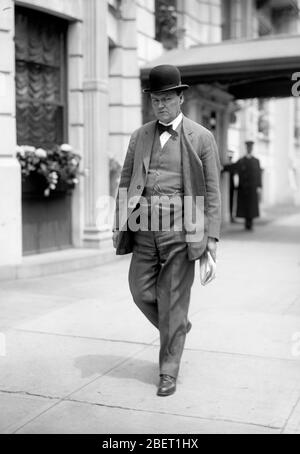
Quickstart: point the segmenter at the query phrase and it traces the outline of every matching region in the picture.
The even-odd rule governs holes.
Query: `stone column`
[[[109,134],[110,132],[109,145],[110,155],[122,164],[123,163],[131,134],[141,125],[141,94],[140,73],[138,65],[138,51],[137,44],[138,40],[137,19],[137,7],[136,3],[129,0],[122,0],[121,16],[118,21],[118,41],[115,42],[110,54],[110,67],[109,120]],[[149,22],[153,17],[150,12],[146,9],[146,16]],[[144,13],[143,9],[140,14]]]
[[[0,263],[0,267],[5,266],[11,266],[20,264],[22,259],[22,233],[21,210],[21,175],[20,166],[15,156],[16,142],[16,124],[15,101],[15,58],[14,35],[14,2],[11,0],[1,0],[0,5],[0,53],[1,57],[0,62],[0,129],[1,133],[0,148]]]
[[[243,24],[244,32],[243,37],[249,38],[254,38],[256,34],[255,25],[255,12],[256,8],[253,0],[247,0],[245,3],[244,1],[242,5],[243,15]]]
[[[109,48],[107,30],[107,22],[108,6],[106,0],[85,0],[84,5],[84,66],[85,70],[83,87],[84,97],[84,166],[90,171],[85,180],[85,192],[84,229],[83,244],[88,247],[100,247],[104,240],[111,237],[111,233],[105,225],[105,208],[103,204],[103,197],[109,196],[108,141],[108,54]]]
[[[250,38],[254,37],[255,31],[254,9],[254,4],[253,0],[246,0],[248,1],[240,0],[232,0],[232,16],[231,18],[232,36],[233,39]]]
[[[84,71],[83,50],[83,25],[82,20],[77,20],[69,24],[68,35],[68,106],[69,110],[68,121],[68,136],[69,142],[77,153],[78,153],[84,158],[85,142],[84,144],[84,123],[83,100],[83,75]],[[73,192],[72,201],[72,244],[76,247],[81,247],[83,239],[82,234],[84,227],[84,191],[85,177],[80,177],[80,183]],[[83,160],[82,169],[84,169],[84,159]]]
[[[274,172],[273,174],[274,202],[278,204],[286,204],[294,202],[293,186],[292,161],[294,150],[294,123],[295,115],[293,98],[283,98],[281,99],[277,99],[274,103],[274,125],[273,140],[274,138],[273,149]]]

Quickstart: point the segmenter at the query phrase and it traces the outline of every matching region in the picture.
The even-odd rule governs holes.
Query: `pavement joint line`
[[[153,347],[160,348],[157,344],[159,337],[156,338],[148,343],[144,342],[140,342],[130,341],[119,339],[101,338],[97,338],[85,336],[79,336],[67,334],[45,332],[41,331],[29,330],[18,328],[8,328],[9,331],[14,331],[33,334],[39,335],[54,336],[77,339],[93,340],[94,341],[116,343],[122,343],[132,345],[137,345],[148,347]],[[222,351],[212,350],[208,350],[196,348],[190,348],[186,347],[184,351],[205,353],[219,355],[238,356],[243,358],[247,358],[260,359],[274,361],[283,361],[293,363],[298,362],[294,359],[277,357],[268,356],[264,356],[252,354],[245,354],[236,352]]]
[[[0,392],[10,394],[19,394],[34,397],[38,397],[51,400],[57,400],[54,404],[46,409],[17,428],[13,433],[16,433],[24,427],[63,402],[73,402],[82,403],[110,408],[117,408],[125,410],[142,412],[160,414],[197,419],[205,420],[206,421],[225,422],[264,428],[276,430],[280,430],[284,433],[285,427],[271,426],[227,419],[215,418],[212,419],[190,415],[185,415],[169,413],[130,408],[131,407],[112,406],[73,399],[71,396],[94,383],[103,377],[110,374],[114,370],[118,368],[147,349],[150,345],[147,344],[146,346],[131,356],[121,361],[114,366],[113,367],[81,387],[73,391],[64,397],[45,396],[37,394],[29,393],[24,391],[14,392],[0,390]],[[285,426],[286,426],[296,407],[300,399],[300,397],[295,404],[286,422]],[[208,352],[217,354],[220,352]],[[240,356],[246,356],[248,355],[243,355],[237,354]]]
[[[298,405],[300,401],[300,396],[298,399],[298,395],[299,391],[296,384],[296,390],[295,387],[295,383],[294,385],[294,391],[295,391],[293,400],[289,406],[287,413],[283,419],[282,423],[274,421],[275,420],[271,421],[268,422],[275,424],[280,425],[280,427],[273,427],[273,430],[274,429],[283,432],[288,428],[289,424],[289,423],[294,416],[297,411],[297,405]],[[126,363],[130,365],[130,361],[136,356],[144,354],[142,352],[148,351],[152,348],[155,347],[154,343],[158,341],[156,340],[149,345],[147,344],[137,344],[136,349],[132,348],[132,350],[137,350],[136,354],[132,353],[127,356],[126,359],[122,358],[111,370],[100,375],[94,379],[93,379],[91,383],[97,380],[99,380],[99,381],[101,385],[101,377],[105,377],[108,373],[109,374],[115,369],[119,367],[122,368],[122,365]],[[271,359],[269,360],[283,361],[281,362],[288,361],[294,363],[295,363],[295,361],[291,359],[285,358],[275,358],[263,356],[256,356],[243,353],[225,352],[213,351],[209,351],[201,349],[200,350],[194,349],[190,349],[186,348],[185,350],[197,351],[202,352],[200,351],[219,355],[219,354],[226,355],[238,355],[246,358],[250,356],[251,357],[258,358],[266,360]],[[69,400],[67,395],[67,399],[62,398],[58,398],[60,402],[58,402],[53,405],[53,403],[49,402],[49,406],[46,411],[48,411],[52,408],[64,401],[68,401],[72,402],[72,398],[70,396]],[[284,283],[285,286],[289,285],[293,285],[293,289],[297,282],[298,285],[298,280],[293,280],[292,282],[291,277],[289,281],[280,280],[276,280],[277,283]],[[259,425],[255,423],[240,422],[234,421],[230,421],[240,424],[246,424],[250,425],[251,424],[257,427],[265,427],[271,429],[272,427],[273,426],[264,426],[263,424]],[[234,241],[229,241],[228,242],[226,238],[225,239],[223,244],[227,247],[223,249],[227,249],[232,245],[234,245],[236,240]],[[275,243],[272,239],[267,243],[268,242],[262,243],[263,242],[259,241],[256,243],[252,243],[260,246],[263,244],[269,244],[273,247]],[[47,282],[47,276],[40,276],[36,278],[38,282]],[[45,409],[42,413],[41,408],[40,410],[36,411],[31,413],[31,421],[39,417],[33,418],[33,414],[37,414],[38,412],[39,411],[40,415],[45,412]],[[78,305],[79,299],[77,302],[76,297],[66,296],[65,299],[69,298],[71,299],[72,298],[74,303]],[[219,281],[221,286],[224,283],[225,281],[226,276],[221,276]],[[74,271],[70,271],[70,274],[76,278],[76,274],[73,273],[81,272],[81,270],[76,270]],[[268,275],[266,281],[269,285],[272,281],[271,278],[272,277]],[[281,260],[279,258],[279,264],[286,263],[287,263],[287,259]],[[245,420],[250,419],[251,419],[251,415],[245,415]],[[68,395],[71,396],[74,395],[74,402],[76,402],[74,394],[77,391],[72,391],[74,392]],[[133,411],[144,411],[151,412],[148,410],[144,410],[130,409]],[[18,423],[20,427],[21,425],[21,420],[12,427],[16,428]],[[22,420],[25,424],[24,423],[25,427],[28,423],[25,418]],[[197,315],[201,315],[201,309],[199,309],[196,313]],[[285,243],[284,245],[289,252],[289,245]],[[87,384],[83,386],[80,388],[82,389],[89,386],[89,384]],[[292,301],[292,297],[290,297],[287,306]],[[58,334],[48,333],[40,333],[43,334],[57,335]],[[280,315],[284,313],[285,309],[281,309],[281,311]],[[46,396],[42,396],[36,395],[36,397],[44,397],[46,400],[47,398]],[[101,265],[96,268],[99,269],[103,269],[102,265]],[[263,281],[259,280],[258,284],[262,285]],[[96,403],[91,403],[91,405],[100,405],[95,402]],[[2,296],[2,293],[5,297],[5,289],[4,292],[0,292]],[[105,380],[109,380],[109,376],[105,378],[103,379]],[[35,292],[34,294],[38,296],[41,295]],[[53,295],[53,299],[54,298],[60,295]],[[206,418],[202,418],[208,421],[211,419]],[[242,250],[246,250],[246,248],[242,246]],[[266,424],[270,418],[266,418]],[[113,342],[118,342],[118,339],[117,341],[111,340],[112,343]],[[22,292],[22,288],[19,288],[19,291]],[[109,342],[110,340],[104,339],[102,340],[107,341]],[[214,418],[213,420],[218,421],[218,420],[217,416],[215,420]],[[277,268],[273,267],[276,271],[277,273]],[[107,406],[106,404],[106,407],[109,407],[109,401]],[[269,260],[266,264],[271,263]],[[286,422],[285,423],[284,427],[282,427],[284,422]],[[293,259],[293,261],[293,267],[295,264]],[[51,296],[47,295],[47,297],[51,298]],[[95,387],[97,387],[98,383],[96,383]],[[45,404],[46,406],[47,402],[45,399]],[[27,418],[29,419],[30,417],[28,414]],[[188,415],[185,417],[193,417]],[[87,396],[82,396],[83,398],[86,397],[87,399]],[[291,263],[289,259],[288,264]],[[244,280],[240,278],[241,282]],[[295,369],[296,371],[297,365],[293,370]],[[189,410],[185,409],[184,412]],[[250,259],[248,261],[252,263]],[[54,276],[51,273],[51,277]],[[94,400],[92,395],[92,401]],[[105,407],[105,405],[101,405],[101,406]],[[167,415],[169,414],[167,413],[163,413]],[[122,342],[127,342],[125,341],[119,341]],[[115,407],[118,408],[123,408],[121,407]],[[181,416],[179,415],[173,415],[176,416]],[[256,420],[255,416],[253,419]],[[290,415],[287,417],[288,413]],[[141,347],[144,345],[144,348]],[[297,287],[297,291],[298,293],[298,289]],[[44,292],[43,295],[45,295],[46,296]],[[266,235],[263,236],[266,237]],[[32,332],[35,333],[35,331]],[[55,399],[55,397],[52,398]],[[241,236],[240,239],[242,238]],[[125,281],[125,276],[124,279]],[[19,325],[20,327],[20,322]],[[1,383],[0,386],[1,388]],[[155,409],[154,412],[155,414]]]
[[[174,413],[162,411],[150,410],[146,410],[135,408],[122,406],[103,404],[77,399],[67,397],[63,398],[32,393],[24,391],[14,391],[0,390],[0,393],[7,394],[11,394],[21,396],[42,398],[48,400],[56,400],[57,402],[53,405],[49,407],[41,413],[25,423],[21,426],[14,430],[14,434],[15,433],[41,416],[51,410],[56,406],[60,404],[65,402],[70,403],[76,403],[105,408],[112,409],[120,409],[120,410],[137,412],[150,414],[154,414],[167,415],[177,417],[183,417],[188,419],[192,419],[205,421],[210,422],[223,422],[242,425],[251,426],[259,428],[264,428],[274,430],[285,430],[280,426],[276,426],[260,424],[255,423],[251,422],[241,421],[224,418],[215,418],[200,416],[190,415],[179,413]],[[295,407],[294,407],[291,413],[292,416]],[[300,400],[300,397],[297,401],[297,404]]]
[[[284,433],[287,427],[289,422],[293,415],[297,407],[300,403],[300,396],[299,396],[296,401],[288,417],[287,418],[287,419],[281,431],[281,434],[285,434]]]
[[[62,402],[62,399],[59,400],[52,405],[49,407],[48,407],[41,412],[38,413],[38,414],[26,421],[21,423],[21,425],[14,429],[12,433],[13,434],[15,434],[20,430],[40,417],[46,413],[51,410]]]
[[[182,417],[192,419],[217,422],[224,422],[243,425],[259,427],[264,428],[277,430],[281,430],[283,428],[280,426],[274,426],[242,421],[233,420],[225,418],[213,418],[201,416],[189,415],[178,413],[173,413],[164,411],[150,410],[145,410],[137,408],[127,407],[120,406],[116,405],[100,404],[100,403],[81,400],[74,399],[70,398],[71,399],[63,399],[63,401],[73,403],[79,403],[93,406],[97,406],[107,408],[118,409],[126,411],[133,411],[142,413],[166,415],[178,417]]]
[[[20,332],[40,335],[55,336],[68,338],[81,339],[99,341],[103,342],[120,343],[135,345],[139,345],[147,347],[148,346],[152,346],[155,341],[156,343],[157,339],[157,337],[154,341],[150,341],[150,343],[142,342],[129,341],[120,339],[100,338],[95,337],[83,336],[74,335],[68,334],[56,333],[48,332],[33,330],[28,330],[20,328],[14,327],[15,328],[10,328],[11,331],[15,331]]]
[[[249,358],[267,360],[273,361],[288,362],[295,364],[297,363],[297,360],[288,358],[275,357],[269,356],[265,356],[252,354],[248,354],[233,352],[220,351],[208,350],[193,348],[185,348],[184,351],[199,352],[200,352],[219,355],[238,356],[244,358]]]
[[[56,400],[56,402],[37,414],[35,417],[31,417],[28,421],[25,417],[21,420],[23,421],[19,427],[18,425],[13,423],[6,428],[4,433],[16,434],[19,429],[23,427],[24,427],[31,422],[38,418],[49,410],[53,408],[60,403],[61,399],[58,397],[45,396],[24,391],[14,391],[0,390],[0,394],[6,394],[19,396],[30,397],[40,398],[46,400]],[[17,426],[18,427],[11,431],[10,428],[15,427]]]
[[[207,350],[203,349],[184,347],[184,352],[198,352],[212,354],[220,355],[237,356],[244,358],[263,359],[263,360],[278,361],[282,362],[283,361],[293,363],[294,363],[298,362],[294,359],[265,356],[250,354],[246,354],[234,352],[222,351]],[[154,343],[149,344],[149,346],[160,347],[155,343],[159,341],[159,337],[157,339],[152,342]]]
[[[36,397],[45,399],[50,400],[58,400],[62,399],[60,397],[43,395],[41,394],[32,393],[27,391],[19,390],[13,391],[0,389],[0,394],[16,395],[21,396],[32,397]]]
[[[72,392],[61,398],[51,406],[29,420],[24,423],[13,431],[13,434],[15,434],[20,430],[44,414],[48,412],[61,403],[67,400],[70,400],[71,396],[76,393],[89,386],[98,380],[99,380],[103,377],[111,373],[111,372],[124,364],[147,349],[148,345],[144,347],[132,355],[124,359],[108,370],[94,378],[94,379],[82,386],[72,391]]]

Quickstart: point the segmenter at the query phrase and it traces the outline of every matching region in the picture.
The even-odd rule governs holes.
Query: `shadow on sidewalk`
[[[74,366],[81,371],[81,378],[89,378],[98,375],[103,375],[104,368],[107,367],[108,359],[110,363],[115,364],[113,368],[106,373],[115,378],[133,380],[142,382],[142,383],[154,385],[158,379],[158,373],[157,366],[153,363],[145,360],[134,358],[129,358],[118,356],[96,355],[79,356],[74,362]]]

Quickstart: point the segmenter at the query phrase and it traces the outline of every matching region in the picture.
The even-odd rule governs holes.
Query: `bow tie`
[[[172,125],[166,126],[161,123],[158,123],[158,130],[160,135],[161,135],[165,132],[167,132],[171,135],[173,136],[177,136],[177,132],[173,129]]]

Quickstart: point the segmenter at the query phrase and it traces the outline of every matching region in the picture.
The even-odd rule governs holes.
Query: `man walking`
[[[133,252],[129,273],[129,285],[135,303],[148,319],[160,331],[160,353],[159,357],[160,379],[157,396],[168,396],[174,393],[186,336],[191,327],[188,317],[191,289],[194,279],[195,263],[208,249],[216,261],[217,242],[220,236],[221,208],[219,183],[220,165],[216,144],[213,135],[206,129],[183,116],[181,108],[184,101],[183,92],[190,87],[181,83],[181,76],[178,68],[170,65],[162,65],[151,69],[149,80],[149,87],[144,91],[150,94],[154,113],[157,120],[144,125],[132,135],[122,171],[116,208],[113,240],[117,255],[121,255]],[[194,233],[186,221],[181,229],[177,229],[180,220],[185,220],[190,198],[195,208],[198,199],[204,200],[204,214],[203,225],[197,225]],[[137,228],[133,221],[145,219],[145,205],[147,222],[141,222]],[[167,218],[170,222],[168,230],[161,226]],[[161,198],[171,203],[161,204]],[[124,190],[126,194],[126,202],[124,206]],[[180,215],[179,206],[184,207]]]
[[[228,171],[232,174],[238,174],[239,178],[238,196],[237,217],[245,219],[245,229],[251,231],[253,230],[253,219],[259,217],[259,199],[261,195],[262,183],[260,163],[258,159],[253,156],[254,140],[248,140],[245,142],[247,151],[246,155],[234,164],[229,164],[224,166],[224,171]]]

